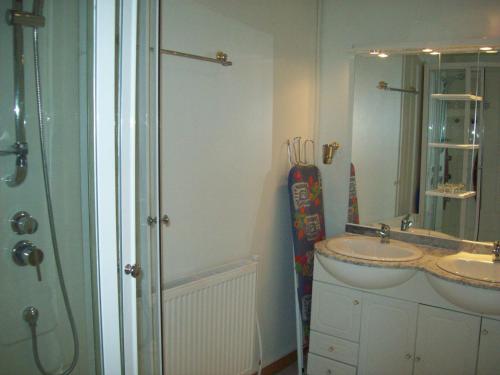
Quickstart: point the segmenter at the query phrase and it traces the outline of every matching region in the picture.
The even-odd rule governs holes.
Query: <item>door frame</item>
[[[117,374],[122,372],[122,359],[120,323],[119,284],[117,271],[118,261],[117,201],[116,166],[115,77],[115,2],[94,0],[92,12],[93,26],[92,51],[92,90],[93,130],[90,157],[93,174],[92,188],[94,200],[92,220],[95,224],[94,239],[96,246],[96,305],[95,310],[98,322],[96,352],[99,348],[101,359],[99,364],[101,374]]]
[[[119,5],[118,33],[119,37],[118,59],[117,63],[118,73],[118,90],[117,95],[118,101],[118,127],[117,131],[118,153],[117,161],[118,181],[118,222],[119,234],[118,238],[119,246],[119,280],[121,288],[120,300],[121,314],[121,341],[123,373],[127,375],[139,375],[138,339],[137,312],[137,278],[131,274],[125,274],[125,269],[131,265],[139,267],[136,257],[136,230],[137,226],[136,209],[136,89],[138,4],[136,0],[120,0]]]

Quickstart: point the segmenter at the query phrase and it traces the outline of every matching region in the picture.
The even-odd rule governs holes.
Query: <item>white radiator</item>
[[[164,375],[235,375],[251,373],[252,368],[254,344],[255,296],[257,263],[246,260],[225,266],[177,283],[163,291],[163,311]]]

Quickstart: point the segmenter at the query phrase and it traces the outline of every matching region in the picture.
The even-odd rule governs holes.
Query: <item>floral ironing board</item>
[[[291,168],[288,178],[288,186],[292,223],[295,268],[297,276],[297,291],[303,330],[303,343],[304,347],[308,346],[309,340],[309,333],[313,276],[314,244],[324,239],[325,235],[324,213],[321,181],[319,169],[313,165],[296,165]]]

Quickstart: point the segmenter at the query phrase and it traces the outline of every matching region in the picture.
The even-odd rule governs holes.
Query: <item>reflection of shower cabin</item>
[[[424,77],[420,195],[420,224],[426,228],[443,232],[463,238],[477,240],[479,227],[480,192],[482,153],[480,145],[480,137],[484,130],[483,117],[484,68],[474,63],[469,64],[459,63],[446,63],[439,66],[426,66]]]

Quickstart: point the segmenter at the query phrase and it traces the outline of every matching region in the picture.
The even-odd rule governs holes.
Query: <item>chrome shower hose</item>
[[[45,136],[45,128],[43,118],[43,111],[41,85],[40,73],[38,39],[38,29],[34,26],[33,31],[34,63],[37,113],[43,176],[50,231],[54,257],[60,287],[72,334],[74,348],[72,361],[69,366],[57,375],[69,375],[74,369],[78,361],[79,351],[79,347],[78,334],[67,291],[65,284],[56,233],[48,170],[47,150]],[[32,339],[32,344],[34,359],[38,370],[44,375],[56,375],[45,370],[40,360],[38,348],[36,326],[36,321],[30,324]]]

